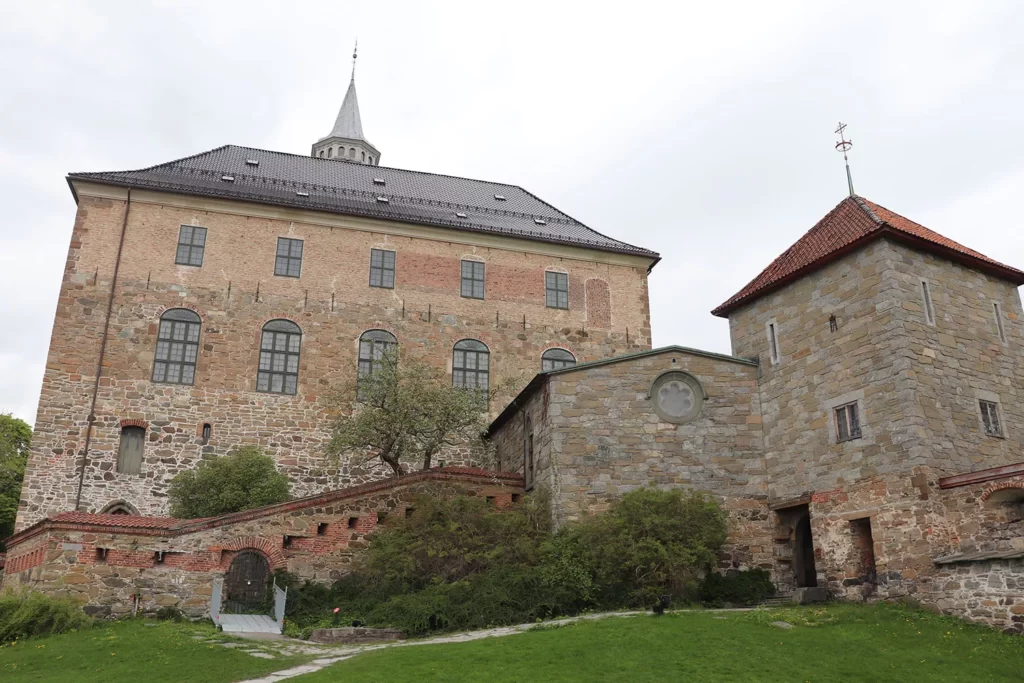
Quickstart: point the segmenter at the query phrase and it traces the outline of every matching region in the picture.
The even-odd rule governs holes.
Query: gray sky
[[[571,3],[554,0],[505,3],[349,2],[59,2],[5,3],[0,30],[0,218],[0,410],[33,421],[75,206],[63,176],[70,171],[120,170],[151,165],[230,143],[300,153],[329,131],[348,82],[352,42],[359,37],[358,87],[364,131],[387,165],[519,184],[600,232],[662,252],[650,279],[654,342],[729,352],[727,323],[707,313],[745,284],[845,196],[845,175],[832,132],[841,118],[855,144],[851,159],[857,192],[1007,264],[1024,266],[1024,237],[1017,207],[1024,181],[1024,136],[1019,126],[1024,105],[1024,2],[689,2]]]

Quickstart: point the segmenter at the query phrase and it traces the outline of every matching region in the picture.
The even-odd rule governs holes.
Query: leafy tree
[[[240,446],[230,451],[227,455],[201,461],[197,468],[181,472],[172,479],[168,493],[173,517],[188,519],[215,516],[281,502],[290,499],[289,482],[285,475],[277,471],[274,460],[256,446]]]
[[[334,458],[353,451],[369,453],[369,460],[378,458],[398,475],[406,474],[409,461],[419,462],[423,469],[429,469],[435,456],[449,446],[483,447],[481,436],[485,430],[489,401],[496,395],[505,392],[513,381],[508,381],[489,393],[453,387],[445,374],[435,367],[415,358],[403,358],[399,364],[397,353],[388,352],[374,362],[374,371],[334,393],[330,400],[336,414],[332,427],[332,437],[327,448],[328,455]]]
[[[0,414],[0,539],[9,536],[13,531],[19,504],[22,481],[27,461],[32,432],[31,427],[24,421],[9,414]]]

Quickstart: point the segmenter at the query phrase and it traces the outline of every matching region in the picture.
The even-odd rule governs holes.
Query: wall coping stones
[[[1013,464],[940,478],[938,482],[941,489],[946,489],[969,485],[1024,474],[1024,462]]]
[[[972,562],[978,562],[1001,559],[1014,559],[1024,557],[1024,550],[1020,549],[1012,549],[1014,550],[994,551],[983,551],[968,553],[957,553],[932,559],[934,564],[939,565]]]

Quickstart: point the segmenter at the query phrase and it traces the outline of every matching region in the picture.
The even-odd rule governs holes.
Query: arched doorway
[[[268,585],[270,578],[270,567],[266,558],[260,553],[254,550],[242,550],[233,559],[224,580],[224,612],[237,614],[258,611],[263,612],[268,602]]]

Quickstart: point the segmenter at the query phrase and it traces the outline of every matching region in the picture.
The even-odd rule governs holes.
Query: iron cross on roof
[[[852,148],[852,140],[845,140],[844,130],[848,126],[840,121],[837,128],[834,132],[840,136],[840,141],[835,144],[835,150],[843,152],[848,183],[849,195],[854,197],[855,193],[852,181],[852,176],[849,165],[847,152]]]

